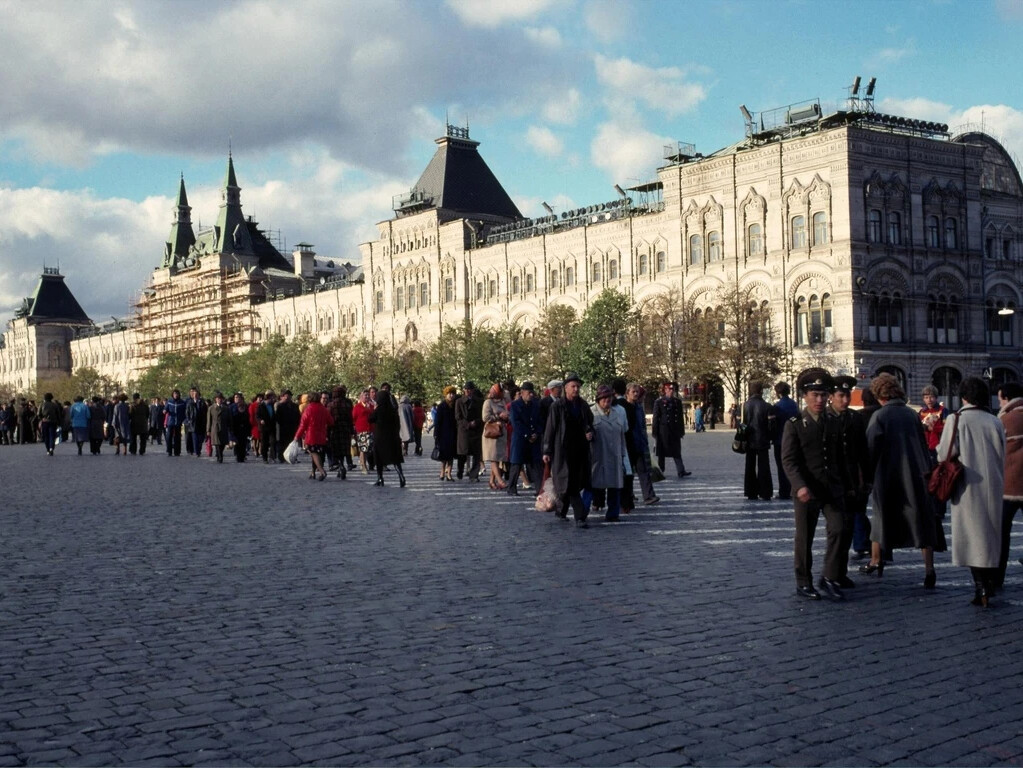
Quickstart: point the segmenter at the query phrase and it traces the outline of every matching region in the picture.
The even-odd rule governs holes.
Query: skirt
[[[363,453],[372,453],[374,446],[374,434],[371,432],[361,432],[356,434],[356,441],[359,451]]]
[[[89,438],[90,432],[88,427],[73,427],[72,430],[75,442],[85,443],[89,442],[90,436]]]

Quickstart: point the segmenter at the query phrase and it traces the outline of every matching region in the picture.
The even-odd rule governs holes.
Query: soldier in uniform
[[[845,460],[847,493],[846,498],[847,527],[844,550],[848,550],[851,545],[856,554],[856,559],[862,559],[870,554],[870,523],[866,513],[867,500],[870,490],[870,470],[869,457],[866,445],[866,422],[861,412],[850,409],[851,394],[857,383],[855,377],[843,375],[834,377],[835,389],[830,401],[829,412],[837,418],[841,427],[843,456]],[[855,584],[846,577],[841,586],[851,587]]]
[[[824,369],[812,368],[803,373],[797,382],[797,389],[802,393],[807,405],[798,417],[791,418],[785,425],[782,448],[782,464],[794,492],[795,532],[794,557],[797,595],[809,599],[820,599],[821,595],[812,584],[812,543],[820,514],[824,513],[827,537],[824,569],[818,586],[832,600],[844,600],[841,584],[847,576],[848,550],[843,551],[845,523],[845,488],[841,446],[841,432],[838,420],[827,412],[828,397],[833,388],[833,379]]]

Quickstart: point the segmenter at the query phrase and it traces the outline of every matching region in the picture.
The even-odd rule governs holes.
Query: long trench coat
[[[591,485],[590,472],[590,444],[585,437],[585,433],[593,429],[593,418],[591,408],[581,397],[577,397],[575,408],[571,407],[565,397],[554,400],[548,413],[543,440],[543,456],[551,456],[550,471],[556,494],[577,494]]]
[[[939,459],[945,459],[955,431],[957,445],[953,447],[953,456],[957,453],[964,468],[962,480],[951,499],[952,560],[955,565],[982,568],[993,568],[999,565],[1001,538],[1005,448],[1006,444],[1004,428],[998,418],[983,409],[967,405],[960,410],[957,429],[953,429],[956,416],[948,416],[937,450]]]
[[[624,479],[624,467],[628,461],[628,454],[626,442],[626,434],[628,430],[627,415],[622,407],[613,405],[607,414],[596,404],[591,408],[593,422],[594,438],[590,447],[591,471],[591,488],[622,488]]]
[[[675,397],[661,397],[655,401],[653,410],[652,423],[652,430],[655,440],[656,456],[668,458],[679,458],[681,454],[681,442],[685,432],[683,408],[682,401]]]
[[[377,393],[376,406],[370,417],[374,425],[374,453],[376,462],[381,466],[403,464],[403,452],[399,432],[399,416],[390,392],[381,390]]]
[[[479,455],[482,449],[481,445],[483,425],[482,420],[483,397],[476,392],[471,398],[467,398],[463,395],[455,401],[455,413],[457,424],[457,454],[461,456],[470,455]],[[476,426],[470,426],[471,421]]]
[[[510,462],[520,464],[529,464],[541,462],[540,452],[543,435],[539,400],[534,397],[527,403],[521,399],[514,400],[509,407],[509,415],[512,428],[510,451]],[[537,434],[537,439],[530,443],[529,436]]]
[[[497,439],[482,437],[482,457],[484,461],[494,461],[503,462],[508,460],[508,449],[507,422],[501,419],[502,414],[507,415],[507,407],[502,399],[488,398],[484,403],[482,409],[482,418],[484,423],[497,422],[501,424],[502,428],[500,435]]]
[[[915,412],[902,400],[890,400],[872,416],[866,434],[873,479],[873,516],[871,520],[871,539],[879,543],[883,550],[932,547],[939,551],[945,551],[944,536],[933,499],[926,489],[926,477],[932,465],[922,425]]]
[[[212,446],[221,446],[225,445],[229,442],[230,408],[226,405],[218,405],[215,401],[207,408],[206,432],[208,435]]]

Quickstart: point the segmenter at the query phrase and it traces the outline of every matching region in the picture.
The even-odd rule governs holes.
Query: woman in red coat
[[[353,421],[357,446],[359,453],[360,463],[363,474],[368,474],[367,462],[372,467],[374,448],[373,442],[374,428],[371,418],[374,409],[371,402],[369,389],[364,389],[361,393],[359,399],[353,406]]]
[[[323,481],[326,477],[326,472],[323,465],[323,458],[328,442],[328,429],[334,425],[334,421],[328,409],[320,403],[320,393],[311,393],[306,407],[302,413],[298,428],[295,435],[295,440],[304,439],[304,445],[312,460],[313,470],[308,477],[313,480],[318,470],[320,474],[319,480]]]
[[[258,414],[258,409],[263,400],[263,395],[260,394],[253,397],[248,407],[248,411],[251,430],[250,434],[252,442],[254,456],[259,456],[261,452],[260,437],[260,432]]]

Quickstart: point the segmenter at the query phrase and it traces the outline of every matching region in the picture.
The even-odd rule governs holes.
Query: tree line
[[[145,397],[166,396],[175,388],[198,386],[203,393],[240,391],[250,396],[268,388],[288,388],[295,392],[320,390],[343,383],[353,392],[385,380],[414,399],[437,400],[444,386],[474,380],[481,389],[496,381],[531,379],[539,385],[574,370],[590,385],[620,377],[654,386],[664,380],[722,386],[735,402],[742,402],[746,384],[753,380],[769,381],[779,373],[783,352],[777,342],[767,307],[757,304],[748,291],[732,284],[698,307],[685,300],[679,286],[672,286],[639,308],[627,293],[607,288],[579,315],[571,306],[549,304],[530,328],[516,323],[475,329],[469,322],[445,327],[435,342],[406,345],[396,350],[364,337],[338,336],[325,343],[305,334],[288,340],[276,335],[257,348],[241,353],[214,353],[207,355],[165,355],[134,382],[116,382],[90,368],[79,369],[68,379],[39,382],[38,393],[51,392],[60,400],[71,400],[76,395],[111,395],[121,391],[137,391]]]

